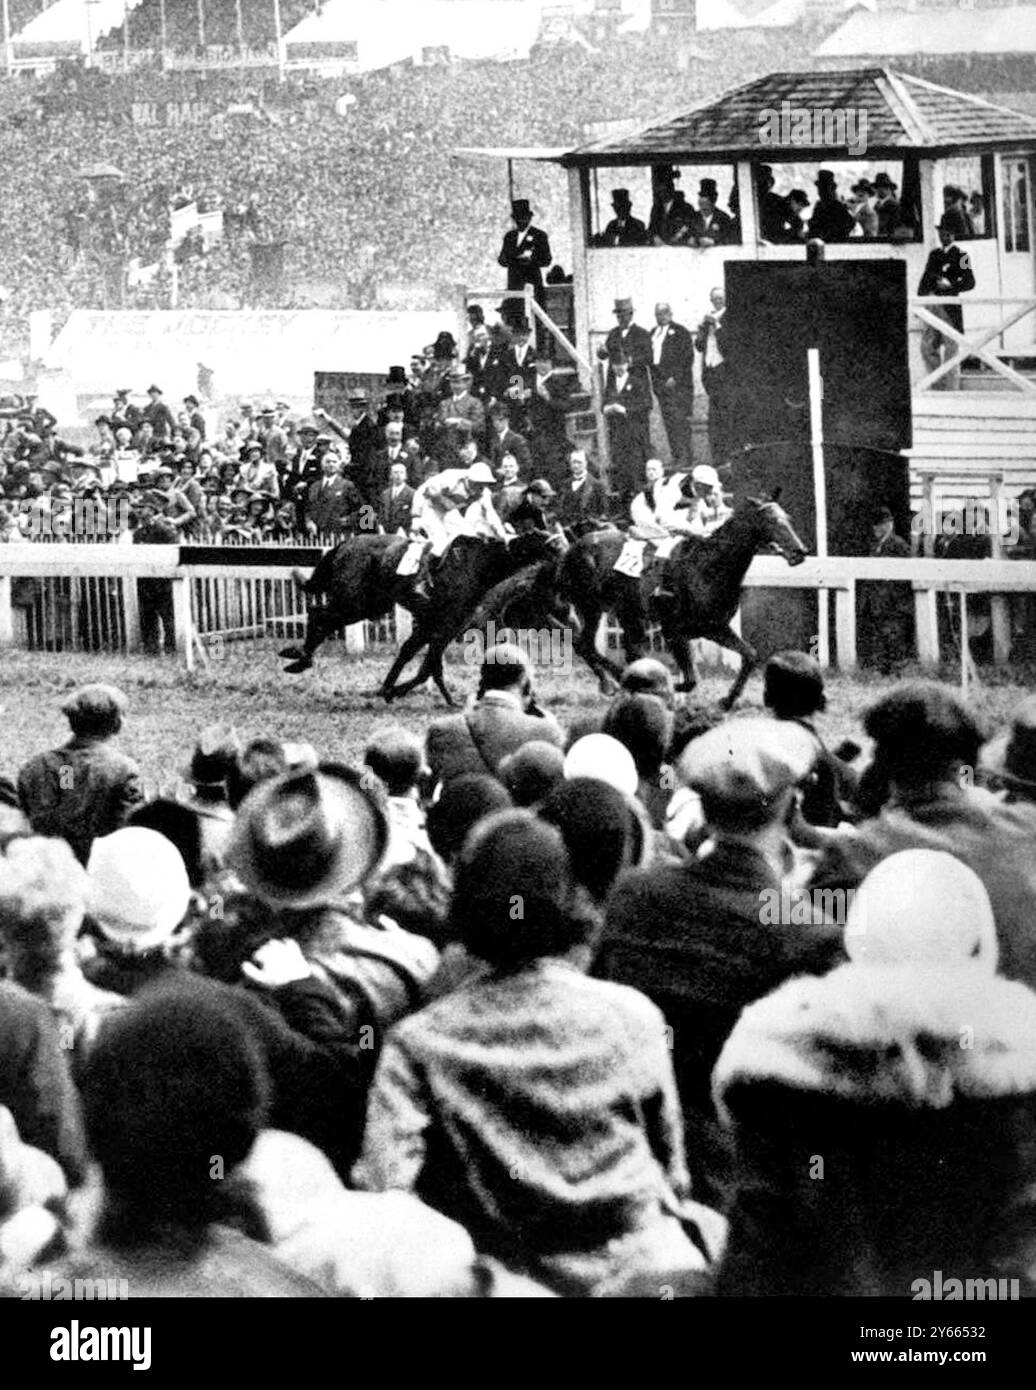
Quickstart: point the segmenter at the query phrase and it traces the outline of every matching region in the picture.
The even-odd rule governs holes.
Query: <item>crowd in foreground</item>
[[[996,738],[947,686],[924,682],[897,684],[866,711],[860,742],[828,748],[817,728],[825,703],[821,671],[803,652],[779,652],[766,666],[763,712],[729,716],[678,702],[667,667],[649,658],[630,665],[613,700],[565,728],[536,702],[535,671],[523,651],[503,644],[486,652],[473,700],[417,737],[401,725],[372,726],[360,766],[268,734],[246,740],[223,724],[201,731],[177,795],[146,799],[139,769],[118,746],[127,697],[109,685],[83,686],[65,702],[71,741],[30,758],[2,788],[0,906],[0,1269],[8,1293],[29,1297],[49,1280],[122,1279],[128,1295],[635,1296],[909,1294],[932,1273],[1033,1283],[1031,1183],[1036,1089],[1035,707],[1027,699]]]

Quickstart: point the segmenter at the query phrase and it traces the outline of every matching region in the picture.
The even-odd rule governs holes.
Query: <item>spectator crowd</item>
[[[214,724],[186,751],[178,792],[148,799],[139,768],[118,746],[129,703],[112,685],[81,686],[64,701],[71,740],[33,755],[0,784],[0,1287],[13,1297],[53,1280],[119,1279],[128,1295],[537,1296],[909,1295],[934,1276],[991,1279],[1032,1295],[1031,1201],[1036,1085],[1036,888],[1031,849],[1036,828],[1036,713],[1027,699],[995,737],[949,687],[923,681],[895,684],[866,710],[859,740],[827,746],[821,671],[802,651],[779,652],[766,666],[763,711],[730,716],[678,702],[668,669],[650,658],[629,665],[616,696],[564,727],[537,699],[535,669],[522,649],[504,644],[486,651],[469,707],[432,723],[422,739],[401,725],[371,725],[362,762]]]

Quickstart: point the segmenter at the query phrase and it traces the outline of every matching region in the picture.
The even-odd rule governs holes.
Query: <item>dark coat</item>
[[[491,694],[483,697],[470,711],[433,721],[426,734],[426,757],[435,781],[445,783],[464,774],[495,775],[501,761],[526,743],[536,740],[546,741],[562,747],[564,743],[563,731],[554,717],[548,713],[535,715],[517,708],[510,700]]]
[[[609,221],[604,230],[595,240],[595,245],[606,247],[634,247],[647,245],[649,241],[648,232],[644,222],[631,216],[624,219],[614,218]]]
[[[602,358],[610,358],[621,348],[630,360],[630,374],[643,373],[646,377],[650,372],[653,361],[651,335],[647,330],[636,324],[631,324],[624,336],[621,329],[617,326],[610,330],[599,353]]]
[[[808,234],[810,238],[819,238],[826,242],[837,242],[849,240],[854,230],[856,223],[847,206],[836,197],[818,199],[814,205],[808,226]]]
[[[606,518],[609,510],[607,494],[601,481],[588,474],[580,487],[573,487],[571,479],[559,489],[557,503],[557,516],[564,526],[572,527],[583,521]]]
[[[652,363],[651,372],[652,384],[656,394],[661,400],[664,395],[688,396],[694,393],[694,337],[686,327],[672,322],[668,327],[663,343],[658,366]],[[675,384],[673,393],[666,392],[665,385],[671,378]]]
[[[392,487],[386,487],[381,494],[379,504],[379,520],[386,533],[393,534],[400,528],[409,532],[411,517],[411,505],[415,490],[409,486],[404,484],[396,498],[392,497]]]
[[[1036,853],[1036,806],[1019,803],[1006,806],[982,788],[959,788],[954,782],[890,807],[852,830],[837,832],[818,868],[814,882],[820,886],[855,887],[873,866],[894,852],[911,848],[927,848],[948,852],[966,863],[982,880],[991,899],[1000,949],[999,973],[1036,989]]]
[[[527,282],[541,289],[543,282],[542,271],[551,264],[552,255],[547,234],[542,230],[530,224],[523,233],[511,228],[505,235],[497,263],[507,269],[507,289],[520,291]]]
[[[493,401],[502,397],[507,381],[507,374],[503,352],[491,346],[489,351],[484,358],[474,350],[465,358],[465,366],[472,376],[472,393],[487,407]]]
[[[731,215],[718,208],[714,208],[711,214],[707,217],[699,211],[694,214],[691,230],[691,239],[710,238],[716,245],[727,245],[736,244],[739,240],[737,225]]]
[[[37,755],[24,765],[18,775],[19,800],[35,834],[66,839],[81,862],[85,863],[94,839],[110,834],[125,825],[132,811],[144,801],[138,765],[106,739],[74,737],[63,747]]]
[[[935,248],[929,254],[918,288],[918,296],[944,295],[955,296],[973,290],[976,284],[969,253],[952,243],[948,246]],[[963,315],[960,306],[953,305],[945,309],[948,319],[959,332],[963,332]],[[951,287],[947,290],[939,287],[938,281],[946,279]]]
[[[364,502],[356,485],[347,478],[336,477],[326,489],[322,480],[314,481],[307,490],[305,505],[305,520],[314,522],[318,532],[325,533],[340,529]]]
[[[692,862],[637,871],[621,878],[607,904],[605,927],[593,969],[598,976],[630,985],[646,994],[661,1008],[673,1032],[673,1059],[687,1127],[689,1159],[693,1174],[706,1184],[723,1182],[723,1144],[714,1122],[710,1090],[711,1074],[723,1044],[743,1008],[795,974],[824,972],[842,958],[841,929],[822,925],[765,925],[761,920],[762,893],[780,893],[780,880],[763,857],[750,849],[721,842],[709,856]]]
[[[71,1079],[58,1031],[48,1005],[13,983],[0,981],[0,1103],[10,1109],[22,1141],[47,1153],[60,1163],[71,1183],[78,1183],[85,1174],[86,1153],[77,1093]]]
[[[509,428],[502,437],[494,430],[490,431],[490,459],[494,468],[498,467],[502,458],[507,454],[513,455],[518,463],[520,475],[527,481],[531,480],[532,457],[528,442],[524,436]]]

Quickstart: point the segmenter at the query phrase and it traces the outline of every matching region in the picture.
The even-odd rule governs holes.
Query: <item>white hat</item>
[[[634,759],[628,749],[612,736],[600,733],[591,733],[577,740],[566,755],[563,772],[565,780],[585,777],[604,782],[631,798],[638,790],[638,777]]]
[[[694,467],[691,474],[692,482],[701,484],[716,488],[720,486],[720,478],[715,468],[710,465],[700,464]]]
[[[978,964],[989,974],[996,973],[998,950],[994,914],[983,880],[969,867],[950,853],[925,849],[911,849],[892,854],[874,866],[855,891],[846,917],[845,938],[846,952],[855,964],[887,966],[924,963],[936,966]]]
[[[156,947],[168,939],[186,914],[190,899],[190,887],[183,859],[173,843],[155,830],[132,826],[93,841],[88,863],[88,912],[107,938],[138,953]]]
[[[467,481],[484,483],[491,486],[495,484],[496,479],[489,465],[482,460],[473,464],[467,469],[466,475]]]

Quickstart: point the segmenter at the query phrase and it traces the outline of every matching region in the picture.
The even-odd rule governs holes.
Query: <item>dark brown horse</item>
[[[516,537],[511,543],[460,536],[449,546],[433,578],[427,600],[415,592],[416,576],[401,576],[396,572],[408,542],[403,537],[384,535],[355,535],[324,555],[303,587],[312,598],[323,597],[327,602],[309,606],[304,646],[284,648],[279,655],[292,661],[285,671],[296,675],[312,667],[314,653],[325,640],[344,626],[385,616],[398,604],[411,612],[414,620],[412,634],[404,641],[379,691],[387,701],[403,695],[432,678],[449,705],[453,702],[443,674],[443,655],[448,645],[460,634],[484,595],[507,576],[544,558],[549,552],[549,538],[538,532]],[[400,673],[424,650],[424,656],[415,678],[399,683]]]
[[[771,500],[746,499],[723,526],[707,539],[686,538],[677,545],[665,566],[665,587],[673,597],[656,604],[653,597],[662,579],[662,564],[650,563],[639,580],[614,571],[627,536],[623,532],[599,531],[579,539],[569,550],[560,566],[559,595],[574,607],[581,627],[573,645],[606,688],[608,677],[618,678],[621,668],[596,650],[596,637],[602,615],[615,614],[623,628],[623,649],[628,662],[646,654],[647,626],[657,615],[665,641],[684,678],[679,689],[692,690],[697,680],[690,641],[702,637],[740,654],[741,668],[723,703],[728,709],[737,699],[757,661],[756,651],[729,626],[740,603],[743,580],[753,557],[759,552],[780,553],[793,567],[805,560],[807,551],[775,497]]]

